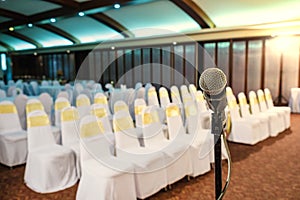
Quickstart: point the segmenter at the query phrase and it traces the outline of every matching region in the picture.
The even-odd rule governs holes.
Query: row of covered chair
[[[227,86],[226,90],[226,94],[228,103],[228,109],[231,121],[231,131],[228,140],[235,142],[243,143],[253,145],[269,137],[274,137],[290,127],[290,113],[291,111],[289,107],[275,107],[273,103],[270,91],[267,87],[263,90],[259,89],[256,94],[254,91],[250,91],[248,97],[248,102],[245,94],[241,91],[238,95],[239,105],[237,102],[236,98],[233,93],[231,88]]]

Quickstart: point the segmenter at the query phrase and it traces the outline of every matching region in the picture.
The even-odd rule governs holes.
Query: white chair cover
[[[284,111],[281,111],[272,109],[268,109],[267,104],[263,90],[259,89],[258,91],[257,89],[257,96],[261,111],[264,112],[272,113],[276,115],[279,119],[280,128],[279,131],[280,132],[284,131],[286,127],[285,122],[285,116]]]
[[[202,124],[200,114],[195,103],[191,102],[185,105],[186,122],[187,132],[192,135],[194,135],[194,139],[191,145],[190,151],[191,151],[193,156],[192,158],[193,172],[192,176],[194,177],[207,172],[210,170],[210,163],[214,161],[214,138],[211,133],[211,129],[204,129],[201,124]],[[226,149],[222,141],[222,155],[223,159],[228,158],[227,154],[224,149]]]
[[[61,121],[61,110],[64,108],[69,107],[71,106],[69,100],[63,97],[58,97],[55,101],[54,109],[55,111],[55,126],[60,127]]]
[[[278,120],[281,120],[277,117],[276,113],[275,115],[271,113],[263,112],[260,109],[260,107],[257,98],[256,94],[254,91],[250,91],[248,96],[250,107],[251,113],[256,116],[257,115],[261,115],[267,117],[268,117],[269,124],[269,128],[270,136],[274,137],[278,135],[280,131],[281,127],[280,126],[280,121],[278,125]]]
[[[114,114],[120,111],[125,111],[129,113],[129,108],[127,104],[122,100],[119,100],[115,102],[113,106],[114,108]]]
[[[286,129],[290,127],[290,120],[291,108],[287,106],[274,106],[271,93],[269,89],[267,88],[265,88],[264,91],[266,102],[269,110],[275,110],[275,112],[279,112],[283,113],[284,117],[284,119],[285,129]]]
[[[94,104],[103,104],[105,106],[107,113],[108,117],[111,118],[112,118],[112,115],[108,104],[107,97],[102,93],[97,93],[94,98]]]
[[[63,98],[69,99],[69,93],[66,91],[61,91],[57,94],[56,98],[61,97],[65,97]]]
[[[76,106],[78,110],[80,118],[82,118],[87,115],[89,115],[90,111],[90,104],[91,106],[90,100],[88,96],[84,94],[81,94],[77,96],[76,101]]]
[[[159,117],[160,121],[160,122],[165,123],[165,118],[166,120],[165,113],[165,108],[163,108],[160,106],[156,90],[154,86],[153,86],[148,89],[148,105],[151,106],[155,106],[158,112]]]
[[[90,110],[90,114],[94,115],[100,119],[101,119],[103,127],[104,133],[112,133],[112,127],[111,122],[108,117],[105,106],[102,104],[92,104]]]
[[[159,120],[159,117],[157,112],[157,108],[152,106],[148,106],[150,107],[145,108],[142,114],[143,130],[143,135],[145,146],[151,149],[155,149],[156,151],[163,152],[165,155],[167,176],[168,184],[172,184],[186,176],[192,174],[191,155],[190,157],[189,147],[174,142],[174,140],[168,140],[165,136],[163,132],[163,126]],[[209,166],[209,159],[208,164]]]
[[[256,119],[248,120],[250,119],[245,119],[241,118],[240,113],[240,109],[236,101],[236,97],[227,93],[226,96],[227,96],[228,108],[230,117],[231,125],[231,131],[227,140],[235,142],[253,145],[259,142],[261,139],[260,121]]]
[[[203,94],[200,90],[195,93],[195,98],[198,112],[201,119],[201,126],[205,129],[210,129],[211,125],[211,115],[212,111],[210,110],[209,109],[206,100],[205,101],[204,96]]]
[[[76,107],[67,107],[61,110],[61,129],[62,141],[62,145],[68,147],[74,151],[76,156],[76,169],[78,178],[82,177],[81,176],[80,156],[79,139],[79,113]]]
[[[7,96],[5,90],[1,89],[0,90],[0,98],[5,98]]]
[[[40,94],[38,98],[43,105],[44,109],[44,110],[49,117],[51,124],[54,124],[54,117],[53,110],[54,112],[53,103],[53,99],[49,94],[45,92],[45,93]]]
[[[259,115],[255,115],[251,113],[250,112],[249,106],[247,102],[246,95],[242,92],[241,91],[238,95],[241,117],[247,120],[254,120],[252,119],[259,120],[260,122],[260,128],[261,132],[260,133],[261,137],[261,141],[267,138],[271,135],[270,127],[272,122],[268,120],[268,118],[267,116]]]
[[[27,132],[22,129],[17,112],[17,110],[15,106],[12,102],[8,101],[2,101],[0,104],[0,163],[10,167],[26,163],[27,151]]]
[[[31,189],[36,192],[43,193],[48,193],[63,190],[72,186],[77,182],[77,178],[75,166],[75,156],[74,152],[70,149],[66,147],[55,144],[55,140],[51,132],[50,122],[48,117],[44,111],[35,111],[31,112],[27,118],[28,125],[28,152],[27,163],[25,168],[25,172],[24,179],[26,185]]]
[[[80,135],[81,139],[80,146],[82,169],[82,176],[77,190],[76,199],[80,200],[87,199],[91,200],[106,199],[123,200],[121,199],[136,200],[136,193],[134,175],[134,169],[132,164],[121,160],[114,156],[110,150],[112,146],[111,139],[113,137],[112,133],[108,134],[103,134],[102,126],[101,122],[95,116],[89,115],[81,119],[80,128]]]
[[[26,105],[28,98],[26,95],[22,94],[18,95],[14,100],[14,103],[16,106],[20,121],[22,128],[22,129],[26,130],[27,129],[26,118],[26,109],[25,111]]]
[[[129,112],[122,110],[114,114],[113,124],[116,146],[116,156],[119,158],[132,161],[134,165],[136,190],[138,198],[143,199],[149,197],[163,188],[167,185],[167,176],[165,164],[164,154],[148,148],[146,147],[141,147],[138,140],[136,130],[133,125],[133,122]]]
[[[170,102],[170,100],[168,92],[166,88],[165,87],[161,87],[159,90],[159,95],[161,107],[165,109]]]

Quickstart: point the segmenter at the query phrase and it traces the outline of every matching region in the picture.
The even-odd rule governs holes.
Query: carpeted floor
[[[270,138],[253,146],[231,143],[229,144],[233,161],[232,170],[231,182],[224,199],[231,200],[251,200],[255,199],[260,200],[273,200],[277,199],[284,200],[300,200],[300,115],[292,114],[291,119],[291,129],[282,133],[275,138]],[[49,194],[37,194],[26,187],[23,182],[23,177],[25,166],[20,166],[10,169],[4,166],[0,165],[0,200],[26,199],[30,200],[41,199],[45,200],[48,199],[71,200],[75,199],[78,184],[66,190]],[[209,173],[190,180],[184,179],[172,185],[172,189],[166,192],[162,191],[150,197],[149,200],[167,199],[172,200],[188,199],[191,200],[214,200],[214,173],[212,169]],[[227,173],[227,164],[223,161],[223,179],[225,180]]]

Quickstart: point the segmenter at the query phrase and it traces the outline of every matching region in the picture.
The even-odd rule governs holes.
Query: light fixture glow
[[[3,71],[7,70],[6,59],[6,54],[2,53],[4,54],[1,54],[1,67]]]
[[[66,54],[67,52],[69,55],[70,51],[71,50],[66,50]]]
[[[175,41],[174,40],[173,45],[177,45],[177,42]]]
[[[113,50],[116,48],[113,46],[110,48]]]
[[[9,27],[9,31],[14,31],[14,27]]]
[[[56,20],[55,18],[51,18],[50,21],[51,22],[53,23],[57,21]]]
[[[29,28],[33,27],[33,25],[34,24],[30,23],[27,25]]]
[[[33,56],[37,56],[37,52],[32,53],[35,55]]]
[[[78,15],[82,17],[83,16],[86,14],[83,12],[79,12]]]
[[[120,4],[116,3],[115,5],[114,3],[114,8],[117,9],[119,9],[121,7]]]

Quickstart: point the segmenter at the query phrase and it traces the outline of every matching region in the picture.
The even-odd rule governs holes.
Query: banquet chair
[[[267,104],[263,90],[259,89],[258,91],[257,89],[257,96],[260,108],[262,112],[272,113],[276,115],[279,119],[281,129],[279,130],[280,132],[284,131],[286,127],[285,122],[285,114],[283,110],[279,111],[280,110],[274,110],[268,109]]]
[[[291,108],[291,112],[296,113],[300,113],[300,88],[291,88],[290,91],[291,93],[289,101],[289,107]]]
[[[170,102],[170,100],[168,92],[166,88],[164,87],[160,87],[159,91],[159,95],[160,103],[161,107],[165,109],[166,107]]]
[[[260,121],[256,119],[251,120],[247,119],[243,119],[240,114],[240,109],[236,101],[236,100],[235,96],[226,94],[226,95],[228,106],[229,115],[231,123],[231,130],[228,137],[228,140],[234,142],[246,144],[253,145],[261,141],[261,136]]]
[[[49,86],[49,82],[46,80],[42,80],[41,85],[42,86]]]
[[[238,95],[240,110],[241,117],[247,120],[254,120],[252,119],[259,120],[260,122],[261,133],[260,131],[261,139],[261,141],[267,138],[271,135],[270,129],[272,121],[269,121],[267,116],[259,115],[257,115],[250,113],[250,107],[248,103],[247,102],[246,95],[242,92],[241,91]]]
[[[20,121],[22,128],[22,129],[26,130],[27,129],[26,116],[26,105],[28,98],[28,96],[23,94],[19,94],[21,95],[16,96],[14,100],[14,104],[16,105],[17,111]]]
[[[114,114],[120,111],[125,111],[129,113],[129,108],[127,104],[122,100],[119,100],[115,102],[113,106],[114,110]]]
[[[287,106],[274,106],[270,90],[267,88],[264,89],[265,98],[268,108],[268,110],[275,110],[277,112],[283,112],[285,125],[285,129],[291,128],[290,127],[290,120],[291,108]]]
[[[281,126],[280,119],[276,116],[278,115],[261,111],[260,108],[257,98],[256,94],[254,91],[250,91],[248,95],[249,102],[250,106],[250,110],[253,115],[261,115],[267,117],[269,122],[270,120],[269,127],[270,136],[274,137],[277,136],[282,128]]]
[[[195,102],[190,102],[185,105],[186,125],[187,133],[188,133],[194,136],[190,146],[190,150],[192,155],[193,155],[192,160],[193,172],[192,176],[194,177],[205,173],[211,170],[210,163],[214,163],[214,153],[213,149],[214,145],[214,137],[211,133],[211,129],[205,129],[202,125],[200,116],[199,118],[200,113],[199,113]],[[222,158],[225,159],[228,157],[224,150],[225,148],[222,139],[221,143],[222,147]]]
[[[51,193],[66,189],[74,185],[78,181],[75,165],[76,167],[75,153],[67,147],[56,144],[51,129],[49,119],[45,112],[37,110],[37,111],[32,112],[27,116],[28,130],[28,151],[27,162],[25,168],[24,180],[26,185],[35,192],[42,193]]]
[[[166,116],[165,115],[165,108],[161,107],[159,102],[158,97],[156,90],[154,86],[153,86],[148,89],[148,97],[147,101],[149,106],[155,106],[157,109],[160,121],[163,123],[165,123]]]
[[[122,110],[115,113],[113,120],[113,125],[116,147],[116,154],[117,158],[126,160],[130,160],[134,164],[135,178],[137,197],[141,199],[147,198],[157,192],[168,185],[167,179],[166,165],[163,153],[150,149],[146,147],[141,147],[137,135],[136,130],[134,127],[132,119],[130,115],[127,111]]]
[[[201,126],[205,129],[209,129],[211,126],[211,111],[208,107],[206,100],[205,101],[203,93],[199,90],[200,91],[196,91],[195,96],[195,100],[197,107],[198,113],[199,111],[199,116],[201,119]]]
[[[130,162],[121,160],[114,156],[111,151],[112,143],[111,144],[112,133],[104,133],[102,127],[101,121],[95,116],[91,115],[87,115],[80,121],[80,149],[82,169],[82,176],[78,186],[76,197],[77,200],[90,199],[88,200],[109,199],[120,200],[125,199],[132,200],[136,200],[136,192],[134,174],[134,167]]]
[[[135,123],[136,127],[141,128],[142,128],[142,115],[143,111],[147,106],[145,100],[141,98],[137,98],[139,99],[135,99],[134,105],[135,117]]]
[[[76,162],[76,170],[78,178],[82,177],[81,176],[80,154],[79,143],[79,115],[78,111],[76,107],[67,107],[61,110],[61,129],[62,141],[62,145],[67,147],[71,149],[75,152],[76,158],[75,156]]]
[[[6,94],[5,90],[1,89],[0,90],[0,98],[6,98]]]
[[[81,94],[83,94],[86,95],[89,99],[91,103],[92,101],[93,100],[91,91],[88,89],[87,88],[83,89],[80,93]]]
[[[112,133],[112,125],[108,115],[107,114],[105,106],[102,104],[92,104],[90,110],[90,114],[91,114],[95,116],[100,119],[101,119],[103,127],[104,133]]]
[[[33,93],[35,96],[39,95],[39,87],[37,81],[32,81],[29,83],[32,87]]]
[[[189,92],[191,95],[194,101],[195,99],[196,101],[196,95],[197,89],[195,85],[196,84],[191,84],[193,83],[189,84],[188,89],[189,87]]]
[[[60,86],[60,84],[58,80],[53,80],[52,85],[55,86]]]
[[[171,89],[171,97],[172,103],[174,103],[178,105],[180,109],[181,113],[182,121],[185,121],[185,118],[184,109],[180,93],[178,87],[176,85],[172,85],[170,89]]]
[[[42,103],[41,102],[38,98],[31,98],[33,99],[29,99],[26,104],[26,116],[27,116],[32,112],[37,110],[44,111],[46,111],[45,110]],[[56,143],[59,144],[61,143],[61,136],[60,127],[54,126],[51,125],[51,123],[50,122],[51,127],[51,130],[54,135]],[[50,116],[47,115],[49,119],[50,121]]]
[[[89,114],[90,108],[90,104],[91,106],[90,100],[88,96],[84,94],[81,94],[77,96],[76,101],[76,106],[78,110],[80,118],[82,118],[87,115]]]
[[[192,174],[192,167],[191,162],[192,158],[191,158],[188,146],[182,145],[179,143],[174,142],[174,140],[168,140],[165,136],[163,130],[163,126],[158,117],[157,108],[153,106],[149,106],[143,110],[142,115],[142,123],[143,136],[145,147],[149,147],[150,149],[154,149],[159,152],[163,152],[165,155],[166,168],[168,185],[170,185],[183,178],[187,176]]]
[[[27,149],[27,132],[22,129],[17,112],[16,106],[10,101],[2,101],[0,104],[0,163],[10,167],[26,163]]]
[[[100,104],[104,105],[108,116],[109,116],[110,119],[112,119],[112,115],[108,104],[107,97],[102,93],[97,93],[94,97],[94,104]]]
[[[71,106],[69,100],[63,97],[58,97],[55,101],[54,109],[55,111],[55,126],[60,127],[61,123],[61,110],[66,107],[70,107]]]
[[[41,93],[38,98],[43,105],[44,109],[46,113],[49,117],[51,124],[54,124],[54,119],[53,110],[54,112],[53,103],[53,99],[49,94],[45,92],[46,93]]]
[[[65,97],[63,98],[69,99],[69,93],[66,91],[61,91],[57,94],[56,98],[61,97]]]

